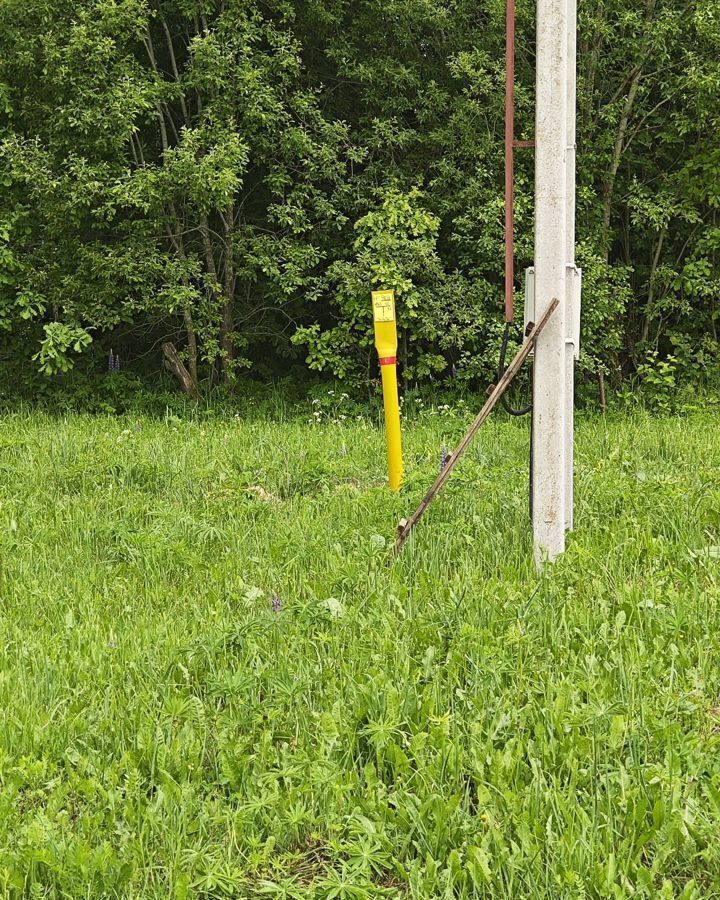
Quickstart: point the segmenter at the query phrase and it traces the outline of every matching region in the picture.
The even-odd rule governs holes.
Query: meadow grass
[[[527,424],[494,418],[484,429],[399,559],[388,566],[388,551],[398,519],[412,510],[437,472],[440,450],[460,438],[468,417],[448,411],[422,414],[405,428],[406,485],[399,496],[385,490],[383,432],[367,421],[309,424],[306,418],[288,421],[6,416],[0,425],[0,886],[6,897],[151,897],[445,898],[720,897],[720,425],[717,416],[585,418],[578,421],[576,529],[564,558],[540,577],[533,567],[527,505]]]

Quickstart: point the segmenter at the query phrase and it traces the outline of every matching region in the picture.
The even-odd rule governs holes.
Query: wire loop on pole
[[[505,328],[502,341],[498,367],[498,381],[502,378],[507,368],[505,364],[511,324],[510,322],[506,322]],[[503,394],[500,399],[501,404],[508,414],[515,417],[521,417],[528,414],[532,411],[532,402],[518,409],[513,408],[510,404],[505,394]]]

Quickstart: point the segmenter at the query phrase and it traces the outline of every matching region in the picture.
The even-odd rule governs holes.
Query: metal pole
[[[505,102],[505,302],[504,309],[506,322],[512,322],[514,315],[514,90],[515,68],[515,0],[506,0],[506,79]]]
[[[533,435],[533,529],[536,564],[541,565],[545,559],[552,561],[565,550],[566,509],[568,496],[566,462],[566,337],[568,316],[566,283],[567,149],[568,0],[538,0],[537,18],[536,136],[535,315],[540,316],[555,297],[561,302],[536,344],[534,364]]]

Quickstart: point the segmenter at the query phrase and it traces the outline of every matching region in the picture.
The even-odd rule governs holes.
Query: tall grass
[[[398,560],[387,565],[396,520],[411,510],[436,472],[442,445],[453,446],[467,422],[449,411],[419,416],[405,431],[407,483],[399,497],[386,492],[382,433],[366,421],[311,425],[304,419],[277,423],[26,416],[5,417],[0,429],[0,891],[7,897],[166,897],[439,898],[720,897],[720,425],[716,419],[588,418],[577,423],[577,525],[566,556],[540,578],[533,569],[527,510],[527,428],[495,419],[484,430]]]

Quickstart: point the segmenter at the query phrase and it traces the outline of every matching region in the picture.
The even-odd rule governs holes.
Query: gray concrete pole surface
[[[567,163],[575,154],[568,152],[568,145],[574,142],[574,78],[568,77],[574,50],[575,11],[574,0],[538,0],[537,19],[536,133],[535,313],[537,319],[556,297],[560,305],[537,342],[534,355],[533,438],[533,525],[535,558],[538,565],[553,560],[564,551],[566,526],[572,522],[572,456],[568,449],[572,436],[572,381],[568,354],[572,358],[572,345],[567,344],[572,314],[569,286],[573,280],[568,271],[570,246],[574,244],[574,166]]]
[[[566,119],[567,142],[566,151],[566,219],[565,223],[566,273],[566,293],[567,299],[566,318],[580,314],[579,305],[576,309],[576,286],[577,273],[575,261],[576,166],[576,130],[577,0],[567,0],[567,71],[566,94],[567,98]],[[567,530],[573,529],[574,491],[574,373],[575,359],[580,348],[576,345],[575,328],[566,320],[567,330],[566,339],[565,410],[565,525]]]

